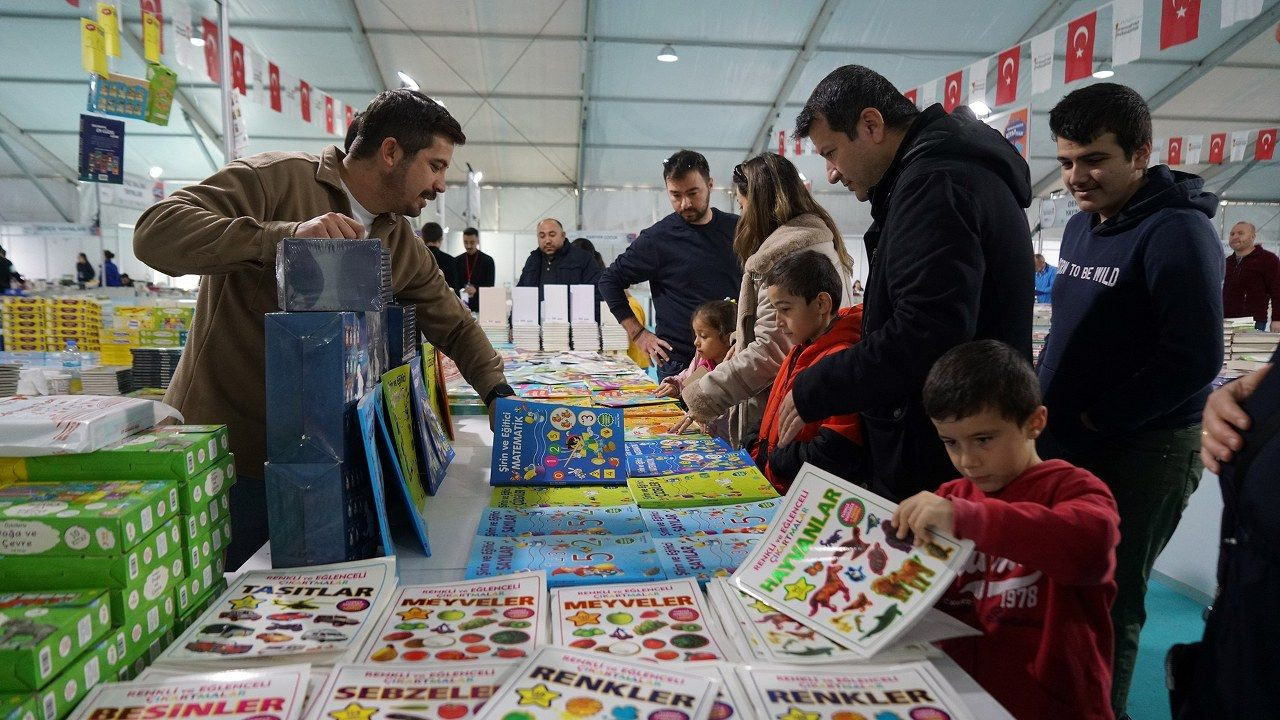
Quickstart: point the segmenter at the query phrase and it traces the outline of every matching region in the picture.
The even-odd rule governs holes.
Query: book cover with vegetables
[[[400,666],[345,664],[336,666],[319,692],[315,709],[309,717],[315,720],[464,720],[475,716],[498,689],[512,669],[512,664],[474,663],[460,666],[410,667]]]

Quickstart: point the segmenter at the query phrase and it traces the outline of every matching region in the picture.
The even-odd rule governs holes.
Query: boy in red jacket
[[[922,492],[905,500],[892,517],[901,539],[914,532],[917,545],[929,541],[931,529],[975,542],[975,554],[936,607],[985,632],[981,637],[946,641],[940,646],[1017,718],[1113,718],[1110,696],[1113,635],[1110,608],[1115,595],[1115,549],[1119,539],[1119,516],[1110,489],[1091,473],[1060,460],[1040,461],[1035,445],[1048,420],[1035,373],[1017,351],[992,339],[957,346],[938,359],[928,376],[922,393],[925,407],[962,478],[942,485],[936,493]]]
[[[794,344],[773,383],[757,439],[747,445],[758,466],[778,491],[784,495],[802,466],[806,462],[844,477],[850,477],[862,458],[860,421],[856,414],[835,416],[806,424],[792,443],[778,448],[778,407],[790,392],[798,374],[822,358],[850,347],[860,339],[862,306],[840,308],[845,288],[841,277],[826,255],[810,250],[793,254],[776,263],[763,280],[770,302],[774,306],[779,329]]]

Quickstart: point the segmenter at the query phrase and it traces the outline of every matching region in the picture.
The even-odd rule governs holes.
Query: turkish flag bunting
[[[1017,95],[1020,64],[1021,44],[1003,52],[998,56],[997,76],[996,105],[1000,106],[1017,102]]]
[[[785,131],[779,131],[778,136],[778,155],[785,155],[786,143]]]
[[[1168,139],[1167,154],[1167,165],[1173,166],[1182,164],[1182,138],[1178,137],[1172,137]]]
[[[203,46],[206,64],[206,72],[211,81],[215,83],[221,83],[220,67],[219,31],[218,26],[207,18],[201,18],[203,38],[205,42]]]
[[[918,106],[918,100],[917,102],[918,93],[918,89],[912,88],[904,93],[904,95],[914,106]]]
[[[354,119],[354,110],[351,105],[346,105],[344,109],[345,111],[345,127],[349,129],[353,123]]]
[[[1255,153],[1255,159],[1259,161],[1264,161],[1273,159],[1277,137],[1277,128],[1260,129],[1256,140]]]
[[[803,154],[803,140],[799,138],[794,138],[794,152],[795,156],[799,156]]]
[[[232,87],[242,95],[246,95],[247,91],[245,64],[245,53],[243,44],[232,36],[230,42],[231,79]]]
[[[154,14],[160,28],[164,28],[164,17],[162,7],[162,0],[139,0],[139,6],[140,14],[149,13]],[[159,34],[159,44],[161,52],[163,52],[164,46],[164,34],[163,31]]]
[[[1208,157],[1208,163],[1213,164],[1219,164],[1223,162],[1225,149],[1227,144],[1227,133],[1218,133],[1211,136]]]
[[[325,120],[326,132],[332,134],[335,132],[334,100],[331,96],[325,95],[324,98]]]
[[[949,113],[959,106],[961,101],[963,80],[963,70],[959,70],[945,77],[943,104],[944,110]]]
[[[1160,50],[1195,40],[1198,36],[1201,0],[1161,0]]]
[[[301,114],[303,121],[308,123],[312,122],[311,113],[311,88],[309,84],[303,80],[299,80],[299,85]]]
[[[282,108],[280,72],[278,66],[273,63],[268,63],[269,96],[271,109],[277,112],[281,112]]]
[[[1065,66],[1065,82],[1069,83],[1090,76],[1093,72],[1093,63],[1096,29],[1097,12],[1095,11],[1068,23]]]

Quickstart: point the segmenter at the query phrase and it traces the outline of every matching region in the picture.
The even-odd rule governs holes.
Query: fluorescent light
[[[205,44],[205,40],[201,37],[194,36],[190,38],[191,45],[198,47],[203,47]]]
[[[969,104],[969,108],[979,117],[985,117],[991,114],[991,108],[985,104],[985,102],[978,100]]]
[[[672,63],[678,61],[678,56],[670,43],[662,47],[656,59],[661,62]]]
[[[149,174],[152,179],[157,179],[161,177],[163,173],[163,168],[159,166],[154,166],[149,169]]]
[[[1114,70],[1104,67],[1092,73],[1092,77],[1099,79],[1105,79],[1113,77],[1115,74]]]
[[[397,74],[401,82],[402,87],[412,90],[419,90],[419,84],[410,76],[402,71],[397,71]]]
[[[482,182],[484,176],[483,171],[474,171],[473,178],[474,182],[478,185]]]

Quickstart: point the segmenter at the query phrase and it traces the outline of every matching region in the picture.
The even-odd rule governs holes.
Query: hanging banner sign
[[[119,184],[123,184],[123,154],[125,131],[125,122],[83,114],[80,117],[79,156],[79,175],[81,181]]]

